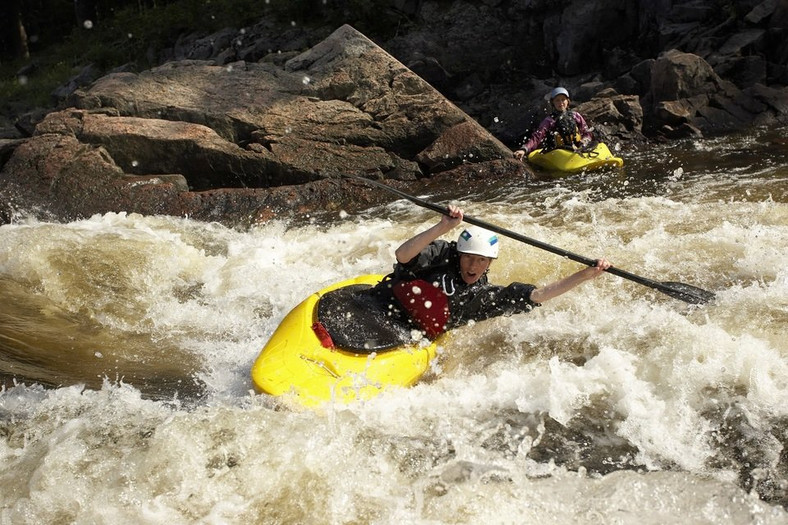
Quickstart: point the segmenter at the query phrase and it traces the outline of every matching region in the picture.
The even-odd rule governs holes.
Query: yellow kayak
[[[559,148],[545,152],[541,149],[535,150],[528,155],[528,161],[532,164],[548,170],[572,173],[595,170],[607,167],[617,168],[623,166],[623,159],[613,156],[606,144],[599,142],[593,150],[587,151],[573,151]]]
[[[257,392],[275,395],[291,394],[301,405],[312,407],[330,401],[345,403],[372,398],[391,386],[407,387],[416,383],[428,369],[431,361],[435,358],[440,336],[434,341],[421,340],[387,349],[347,349],[337,345],[332,348],[324,346],[326,333],[317,325],[321,299],[331,292],[350,287],[368,288],[383,279],[382,275],[363,275],[327,287],[311,295],[287,314],[262,350],[251,370],[252,381]],[[357,312],[363,318],[364,312]]]

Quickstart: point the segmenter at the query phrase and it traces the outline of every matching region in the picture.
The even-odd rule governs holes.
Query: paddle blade
[[[676,299],[692,304],[705,304],[716,298],[714,293],[694,286],[679,282],[662,282],[658,289],[664,293]]]

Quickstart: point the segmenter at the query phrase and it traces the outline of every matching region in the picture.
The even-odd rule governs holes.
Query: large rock
[[[772,88],[756,83],[742,90],[731,82],[721,79],[710,65],[700,56],[675,50],[671,50],[659,56],[653,65],[650,77],[651,81],[650,90],[646,99],[650,101],[649,109],[653,117],[652,125],[659,127],[668,135],[678,128],[691,129],[696,134],[703,132],[728,132],[752,126],[779,125],[788,125],[788,90]]]
[[[631,138],[635,136],[642,136],[643,118],[643,111],[637,96],[631,95],[620,95],[611,88],[597,93],[590,101],[580,104],[577,109],[590,122],[594,122],[594,131],[598,137],[608,140],[612,137],[622,139]],[[622,130],[627,130],[623,134]]]
[[[556,85],[566,85],[576,106],[612,146],[625,152],[655,137],[680,137],[742,130],[752,126],[788,124],[786,105],[788,74],[788,2],[782,0],[735,2],[735,9],[721,9],[715,0],[588,0],[583,2],[432,0],[418,1],[386,0],[378,2],[381,28],[394,16],[398,31],[373,35],[380,48],[350,28],[283,26],[271,18],[249,27],[223,30],[211,35],[192,30],[150,59],[166,65],[139,74],[119,72],[100,79],[92,87],[66,97],[66,112],[49,116],[47,127],[64,128],[55,121],[84,121],[73,134],[84,149],[98,148],[123,177],[147,177],[147,193],[161,191],[155,181],[173,185],[178,195],[164,212],[208,216],[252,217],[287,212],[289,205],[301,210],[363,205],[367,196],[356,197],[346,184],[321,185],[321,180],[347,173],[394,179],[408,185],[427,180],[452,180],[452,175],[519,176],[526,168],[513,162],[505,146],[516,148],[549,111],[542,97]],[[14,120],[15,129],[0,131],[0,137],[12,139],[61,133],[34,129],[47,111],[40,110]],[[19,179],[6,168],[0,178],[0,188],[14,186],[14,196],[5,191],[5,200],[30,194],[34,179]],[[9,160],[18,141],[0,147],[0,166],[8,162],[16,170],[30,170],[24,159]],[[350,10],[331,2],[315,5],[316,11],[353,18]],[[55,93],[60,98],[93,76],[81,74]],[[42,205],[62,199],[40,185]],[[79,203],[64,218],[86,213]],[[137,200],[128,205],[128,210],[146,210]],[[431,89],[417,74],[444,94]]]
[[[571,2],[532,0],[520,2],[422,1],[414,9],[415,25],[384,44],[401,60],[426,77],[510,147],[515,147],[537,126],[545,111],[542,96],[557,84],[567,87],[577,105],[608,96],[612,87],[617,95],[640,97],[643,133],[651,138],[676,118],[666,114],[670,109],[655,110],[651,95],[651,70],[661,53],[677,48],[700,59],[725,85],[712,90],[730,100],[752,99],[737,110],[726,101],[724,109],[711,97],[702,118],[678,118],[686,127],[691,119],[698,134],[742,130],[762,120],[778,124],[787,122],[788,116],[774,109],[773,99],[764,102],[762,87],[786,94],[788,43],[788,2],[782,0],[734,2],[731,9],[720,9],[719,3],[711,0],[674,1],[666,0],[590,0]],[[591,124],[605,128],[609,135],[619,138],[624,146],[643,143],[643,136],[633,130],[638,127],[628,120],[623,127],[601,123],[620,122],[614,112]],[[683,67],[677,61],[656,72],[658,82],[669,67]],[[685,96],[657,100],[684,104]],[[757,108],[766,109],[763,116]]]
[[[486,163],[494,163],[494,176],[522,176],[527,168],[513,160],[509,149],[419,77],[350,26],[343,26],[318,45],[278,66],[270,62],[218,65],[201,61],[180,61],[137,74],[119,72],[100,79],[88,90],[75,92],[71,99],[73,107],[51,113],[36,127],[34,136],[15,148],[0,174],[0,193],[15,206],[45,210],[48,218],[68,220],[111,211],[180,215],[234,223],[363,206],[375,201],[375,194],[343,182],[344,175],[415,181],[472,162],[484,173]]]

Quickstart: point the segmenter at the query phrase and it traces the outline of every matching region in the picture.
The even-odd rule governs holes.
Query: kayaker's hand
[[[541,303],[558,296],[574,288],[583,282],[596,278],[606,270],[611,267],[611,263],[606,259],[602,258],[596,260],[595,266],[589,266],[566,277],[545,286],[539,287],[533,290],[530,297],[533,302]]]
[[[395,255],[397,262],[404,264],[409,262],[433,241],[442,235],[447,233],[457,226],[462,222],[464,214],[462,209],[453,205],[447,207],[448,215],[441,215],[440,221],[436,224],[406,241],[395,250]]]
[[[441,222],[444,230],[447,232],[457,226],[463,221],[464,213],[462,209],[456,206],[452,205],[448,205],[447,207],[449,214],[441,216]]]
[[[517,160],[521,160],[522,161],[525,156],[527,152],[523,149],[519,149],[519,150],[514,151],[514,156]]]
[[[586,280],[593,279],[599,276],[612,265],[606,258],[596,259],[596,266],[590,266],[581,271],[581,272]]]

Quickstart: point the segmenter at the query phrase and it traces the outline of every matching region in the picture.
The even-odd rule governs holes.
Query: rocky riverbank
[[[576,108],[589,119],[598,135],[625,151],[648,142],[739,131],[753,126],[788,125],[786,76],[788,1],[741,2],[720,23],[714,2],[639,2],[600,0],[549,7],[553,3],[492,1],[480,2],[390,2],[415,21],[408,32],[379,44],[348,25],[337,28],[280,30],[264,20],[258,26],[186,38],[164,53],[161,66],[141,72],[118,71],[62,91],[60,107],[18,120],[15,133],[0,141],[2,220],[7,222],[22,211],[61,221],[113,211],[178,215],[235,224],[363,208],[387,197],[342,177],[347,174],[387,179],[406,188],[434,182],[530,176],[528,167],[513,159],[510,151],[545,113],[544,93],[558,83],[570,88]]]

